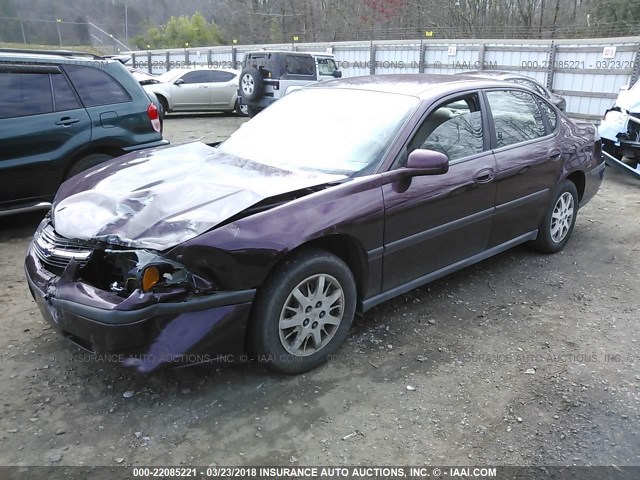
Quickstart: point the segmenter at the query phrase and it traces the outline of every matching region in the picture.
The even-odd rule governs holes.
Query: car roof
[[[38,50],[16,49],[0,49],[0,58],[16,61],[35,61],[39,60],[44,62],[53,63],[66,63],[77,62],[78,60],[87,61],[87,59],[109,63],[116,62],[117,60],[89,53],[63,50]]]
[[[504,81],[487,79],[470,76],[434,74],[383,74],[355,77],[321,82],[308,88],[342,88],[408,95],[426,99],[448,93],[453,93],[471,88],[478,88],[505,87]],[[509,85],[509,88],[518,88],[518,85]]]
[[[277,54],[300,55],[309,56],[315,55],[314,53],[298,51],[284,50],[278,50],[264,49],[266,50],[261,50],[249,51],[245,52],[245,55],[268,54],[272,54],[276,53]]]
[[[496,70],[476,70],[474,71],[463,72],[456,75],[463,75],[476,77],[480,78],[496,78],[500,79],[509,78],[521,78],[531,80],[538,83],[534,78],[524,75],[516,73],[510,71]]]

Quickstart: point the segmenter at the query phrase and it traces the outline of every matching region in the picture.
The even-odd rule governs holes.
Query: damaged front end
[[[240,353],[253,290],[221,292],[211,280],[192,273],[177,261],[153,250],[121,247],[94,241],[71,240],[58,235],[48,217],[39,226],[29,250],[25,266],[31,292],[46,320],[64,336],[80,347],[94,354],[117,354],[121,362],[145,373],[166,364],[213,362],[221,355]]]
[[[25,262],[27,277],[33,295],[43,315],[60,333],[85,349],[95,353],[126,352],[125,363],[147,372],[167,363],[196,363],[217,360],[217,356],[242,352],[251,302],[272,252],[250,253],[252,261],[242,265],[229,251],[244,250],[236,241],[237,229],[232,226],[246,217],[252,217],[345,180],[345,175],[276,167],[233,156],[201,143],[194,143],[125,155],[89,170],[62,185],[56,196],[51,214],[38,228]],[[206,237],[215,230],[226,241],[207,243]]]

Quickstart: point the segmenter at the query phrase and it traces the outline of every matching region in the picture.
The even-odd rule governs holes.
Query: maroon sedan
[[[240,359],[245,352],[283,372],[300,373],[322,364],[344,342],[356,312],[364,312],[384,301],[524,242],[548,254],[561,250],[570,238],[579,208],[596,194],[604,175],[600,140],[593,125],[571,121],[542,97],[518,85],[457,76],[385,75],[326,82],[291,93],[249,122],[220,145],[189,144],[129,154],[89,170],[63,184],[49,216],[39,225],[25,261],[29,287],[44,317],[66,338],[93,353],[120,353],[124,363],[145,373],[165,364]]]

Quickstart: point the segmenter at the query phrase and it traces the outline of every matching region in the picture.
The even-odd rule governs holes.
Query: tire
[[[249,115],[249,106],[243,104],[242,106],[239,101],[238,99],[236,102],[235,109],[236,115],[240,117],[248,117]]]
[[[77,161],[70,169],[65,177],[65,181],[74,176],[92,167],[109,160],[115,157],[106,154],[91,154]]]
[[[278,267],[259,290],[253,306],[248,342],[252,353],[259,362],[266,362],[270,368],[281,373],[296,374],[308,371],[326,362],[346,339],[355,314],[357,295],[353,274],[345,263],[336,256],[322,250],[310,249],[295,254]],[[316,292],[324,284],[321,295]]]
[[[158,100],[161,106],[162,111],[161,118],[165,116],[169,111],[168,101],[163,96],[157,95]]]
[[[257,68],[252,67],[248,67],[243,69],[240,75],[239,86],[240,92],[243,97],[248,100],[256,100],[263,96],[264,92],[264,82],[261,74]]]
[[[250,106],[247,106],[248,116],[251,118],[255,117],[255,116],[263,110],[262,108]]]
[[[578,210],[578,194],[575,184],[569,180],[565,180],[556,191],[553,201],[538,230],[538,238],[531,243],[532,248],[543,253],[556,253],[563,249],[570,237],[576,221]]]

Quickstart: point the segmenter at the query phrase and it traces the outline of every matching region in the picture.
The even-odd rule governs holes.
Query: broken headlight
[[[110,284],[109,289],[117,293],[131,293],[136,290],[146,292],[160,290],[170,290],[182,287],[188,290],[195,289],[193,277],[185,267],[174,261],[165,258],[153,252],[142,250],[106,250],[105,253],[109,258],[116,271],[118,271],[117,279]]]

